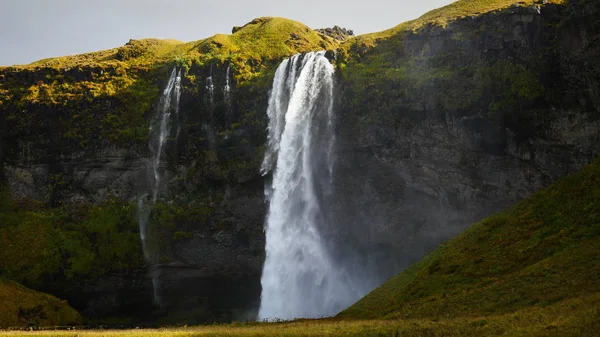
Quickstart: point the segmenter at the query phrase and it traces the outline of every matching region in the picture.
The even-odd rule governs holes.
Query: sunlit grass
[[[22,317],[18,316],[23,316],[32,320],[37,324],[41,325],[54,324],[81,324],[82,321],[80,315],[64,301],[50,295],[38,292],[6,279],[0,278],[0,323],[3,326],[15,326],[20,325]],[[21,308],[29,308],[25,311]]]
[[[451,319],[416,319],[406,318],[391,320],[359,320],[355,321],[333,320],[306,320],[284,323],[235,323],[228,325],[206,326],[179,328],[120,330],[33,331],[0,331],[0,336],[25,336],[70,337],[80,336],[99,337],[125,336],[129,337],[148,336],[153,337],[216,336],[245,336],[249,337],[268,336],[408,336],[577,336],[593,336],[600,326],[600,292],[584,297],[567,300],[542,308],[536,306],[514,312],[501,315],[462,317]]]
[[[344,44],[349,45],[356,43],[363,43],[371,46],[376,40],[389,38],[399,33],[409,31],[416,31],[427,25],[431,25],[445,27],[451,22],[466,17],[475,16],[494,11],[505,9],[513,5],[518,4],[522,6],[530,6],[540,1],[536,0],[522,0],[518,1],[512,0],[459,0],[450,4],[428,12],[416,19],[405,22],[384,31],[360,35],[354,38],[351,38]],[[554,3],[561,4],[567,0],[549,0],[550,3]]]

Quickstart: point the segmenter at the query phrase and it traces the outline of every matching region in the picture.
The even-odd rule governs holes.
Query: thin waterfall
[[[228,64],[226,71],[226,77],[225,84],[223,88],[224,99],[226,103],[226,104],[230,105],[230,95],[231,91],[230,80],[230,64]]]
[[[321,206],[324,200],[330,197],[332,180],[332,148],[334,143],[333,122],[333,109],[334,69],[325,56],[325,52],[314,52],[303,55],[296,55],[283,61],[276,71],[267,112],[269,118],[267,148],[261,169],[263,175],[272,172],[272,183],[265,188],[265,195],[269,205],[266,221],[266,258],[261,279],[262,289],[259,319],[291,319],[301,317],[316,317],[334,315],[357,297],[343,269],[337,266],[329,254],[325,243],[321,236],[321,231],[326,225],[326,215]]]
[[[212,108],[214,104],[214,87],[212,75],[212,65],[211,63],[210,74],[206,79],[205,87],[209,94],[209,100],[212,110]]]
[[[153,156],[151,164],[154,178],[152,190],[153,194],[153,203],[156,202],[162,175],[161,161],[164,155],[164,146],[171,132],[172,119],[178,120],[179,108],[179,103],[181,91],[181,68],[178,72],[174,67],[167,86],[163,92],[160,102],[156,120],[158,123],[159,128],[158,132],[154,132],[154,125],[150,129],[150,150]]]
[[[205,89],[208,94],[209,114],[209,118],[207,123],[202,126],[203,130],[204,130],[209,144],[209,148],[213,151],[216,147],[216,141],[214,129],[214,87],[212,75],[213,75],[213,67],[211,63],[209,76],[205,79]]]
[[[149,126],[149,145],[150,157],[148,161],[148,177],[150,188],[149,194],[145,193],[138,198],[138,221],[143,251],[146,259],[151,263],[153,259],[147,246],[147,236],[148,224],[152,207],[156,203],[161,186],[164,172],[164,155],[166,142],[171,134],[171,129],[173,122],[179,120],[179,104],[181,92],[181,69],[177,70],[174,66],[166,86],[161,95],[155,115]],[[154,299],[157,304],[161,303],[158,293],[158,279],[157,272],[153,270],[152,275],[154,291]]]
[[[225,84],[223,88],[223,93],[224,101],[226,105],[226,111],[227,119],[230,123],[231,121],[232,108],[231,95],[231,88],[230,79],[231,75],[230,72],[231,64],[229,63],[226,70],[226,75]]]

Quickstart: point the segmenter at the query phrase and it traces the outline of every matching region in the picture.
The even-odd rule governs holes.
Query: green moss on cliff
[[[506,313],[525,308],[546,306],[568,299],[582,298],[600,292],[598,280],[600,267],[600,160],[580,172],[563,179],[504,212],[488,217],[447,243],[438,248],[421,261],[390,280],[338,316],[345,318],[400,318],[406,316],[420,318],[474,316]]]
[[[56,326],[79,325],[83,323],[80,315],[64,301],[52,296],[29,289],[14,282],[0,278],[0,312],[0,328],[38,326]]]
[[[25,143],[45,144],[44,152],[60,151],[64,152],[83,151],[90,153],[103,146],[110,145],[143,148],[147,143],[147,122],[152,114],[161,87],[168,76],[168,69],[174,65],[184,68],[187,73],[193,67],[195,73],[190,75],[188,92],[197,94],[205,79],[198,76],[214,66],[224,69],[229,65],[236,87],[243,91],[248,91],[248,95],[239,99],[261,98],[266,95],[275,69],[281,60],[296,53],[319,49],[334,49],[338,44],[330,38],[318,33],[298,22],[281,18],[260,18],[254,20],[230,35],[219,34],[206,39],[187,43],[170,40],[147,39],[130,41],[123,47],[92,53],[41,60],[28,65],[2,68],[0,72],[0,109],[4,110],[10,133],[8,139],[19,140],[22,144],[9,147],[21,146]]]
[[[105,275],[117,272],[142,268],[145,264],[142,253],[137,225],[134,219],[133,205],[111,200],[100,206],[84,206],[67,213],[63,208],[45,209],[37,207],[33,211],[21,202],[13,202],[11,207],[0,212],[0,259],[5,262],[0,266],[0,276],[14,280],[34,288],[58,294],[64,291],[62,287],[74,281],[92,282]]]

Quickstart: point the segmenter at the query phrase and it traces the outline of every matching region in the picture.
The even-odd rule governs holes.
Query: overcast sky
[[[185,41],[199,40],[219,33],[230,34],[232,26],[240,26],[259,16],[278,16],[297,20],[313,28],[323,28],[337,25],[353,30],[358,34],[380,31],[417,17],[430,10],[453,2],[453,0],[297,0],[290,1],[276,0],[109,0],[0,0],[0,65],[24,64],[44,58],[89,52],[117,47],[125,44],[129,39],[152,38],[170,38]]]

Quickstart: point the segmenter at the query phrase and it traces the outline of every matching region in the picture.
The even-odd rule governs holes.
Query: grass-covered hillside
[[[18,69],[35,69],[50,68],[61,69],[77,67],[108,67],[141,68],[152,67],[162,63],[174,62],[183,65],[190,66],[193,61],[203,63],[231,61],[239,75],[237,79],[241,82],[248,80],[257,69],[251,69],[247,63],[257,65],[264,61],[279,61],[296,53],[321,49],[334,49],[338,43],[333,39],[315,31],[300,22],[278,17],[264,17],[255,19],[241,27],[234,27],[232,34],[218,34],[205,39],[189,42],[183,42],[175,40],[146,39],[138,40],[131,40],[124,46],[107,50],[77,55],[59,57],[40,60],[27,65],[14,66]]]
[[[16,283],[2,278],[0,278],[0,328],[38,326],[51,326],[80,325],[82,322],[80,315],[64,301],[52,296],[32,290]]]
[[[467,17],[472,17],[483,14],[505,9],[513,5],[526,6],[530,6],[536,4],[540,5],[544,2],[537,0],[524,0],[520,1],[508,0],[458,0],[450,4],[428,12],[416,19],[401,23],[395,27],[379,32],[372,33],[359,36],[356,41],[374,41],[381,39],[389,38],[398,33],[408,31],[415,31],[427,25],[431,25],[444,27],[449,23],[455,20]],[[548,3],[563,4],[568,0],[550,0],[543,3]]]
[[[370,319],[379,318],[392,319],[419,318],[438,319],[506,314],[524,309],[535,311],[558,303],[598,298],[600,291],[600,160],[578,173],[565,178],[505,211],[489,217],[474,225],[454,239],[436,249],[424,259],[390,280],[338,315],[340,319]],[[600,323],[600,308],[596,306],[596,310],[590,314],[597,319],[596,324]],[[564,325],[569,322],[556,322]]]

